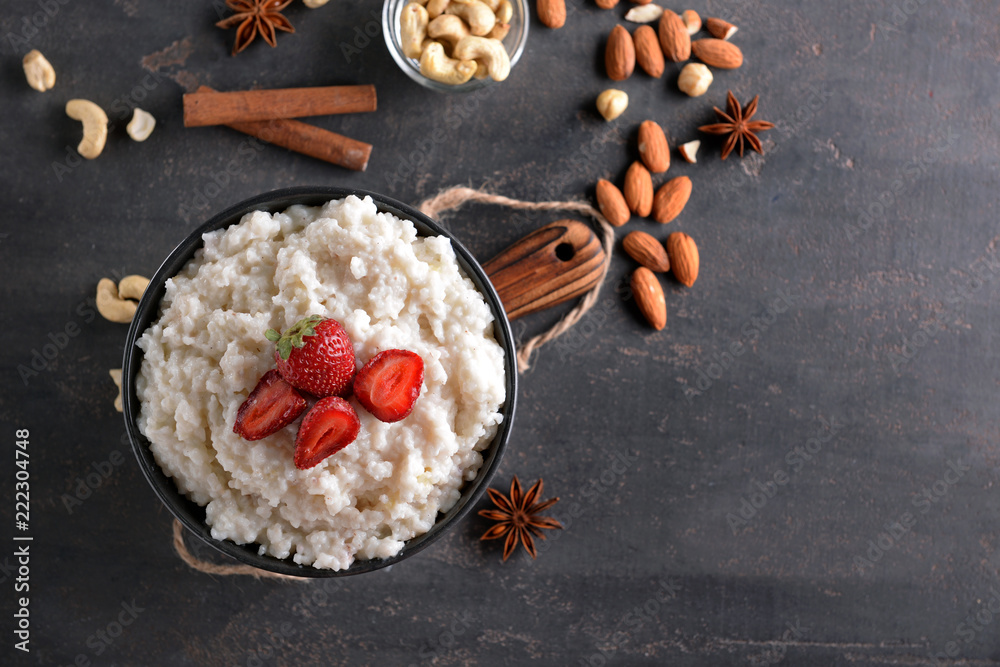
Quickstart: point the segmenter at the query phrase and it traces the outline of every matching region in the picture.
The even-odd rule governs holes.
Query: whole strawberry
[[[352,342],[343,327],[335,320],[318,315],[313,315],[301,320],[282,334],[270,328],[265,334],[265,338],[276,343],[275,357],[276,367],[282,378],[294,387],[318,397],[342,395],[351,385],[355,372],[355,360]]]

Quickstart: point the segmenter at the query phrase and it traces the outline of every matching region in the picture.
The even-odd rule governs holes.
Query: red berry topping
[[[404,418],[410,413],[421,390],[424,364],[420,356],[413,352],[399,349],[390,349],[376,354],[358,372],[354,382],[354,393],[359,402],[375,417],[384,422],[395,422]]]
[[[355,360],[352,342],[343,328],[336,320],[314,315],[300,321],[282,334],[272,329],[266,332],[267,339],[276,343],[275,359],[277,370],[286,381],[297,388],[319,397],[343,395],[350,385],[355,372]]]
[[[353,407],[341,397],[327,397],[317,402],[304,418],[297,434],[294,461],[296,467],[303,470],[314,467],[328,457],[347,446],[356,439],[360,429],[360,421]]]
[[[271,370],[264,375],[238,410],[233,431],[245,439],[255,441],[271,435],[294,421],[307,408],[307,401],[298,391],[282,378],[276,370]]]

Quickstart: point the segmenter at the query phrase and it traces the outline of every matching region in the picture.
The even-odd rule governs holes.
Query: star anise
[[[775,124],[765,121],[750,121],[756,112],[759,96],[755,96],[751,102],[743,109],[730,90],[727,94],[727,113],[713,106],[715,112],[723,122],[702,126],[697,129],[703,132],[719,135],[729,134],[723,146],[722,160],[726,159],[739,141],[739,155],[743,158],[744,146],[744,139],[758,154],[763,154],[761,142],[756,133],[762,131],[772,129]]]
[[[506,536],[503,555],[504,562],[510,557],[520,541],[533,559],[537,556],[533,538],[546,539],[539,529],[562,529],[561,523],[555,519],[537,516],[541,512],[558,502],[558,497],[541,502],[536,502],[543,489],[543,480],[539,479],[523,496],[518,478],[514,476],[511,483],[509,497],[491,488],[487,490],[492,502],[500,509],[496,510],[479,510],[479,515],[498,522],[482,536],[481,540],[495,539]]]
[[[271,47],[276,47],[276,30],[294,33],[294,28],[281,13],[293,0],[226,0],[226,5],[236,13],[216,23],[217,27],[227,29],[237,25],[236,36],[232,54],[236,55],[247,47],[259,33]]]

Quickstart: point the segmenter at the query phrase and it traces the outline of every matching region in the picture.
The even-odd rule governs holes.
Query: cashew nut
[[[427,10],[417,2],[409,2],[402,10],[400,17],[400,38],[403,54],[409,58],[420,58],[427,32],[429,18]]]
[[[453,55],[458,60],[474,60],[485,65],[489,76],[498,82],[506,79],[510,72],[510,59],[503,45],[497,40],[474,36],[469,36],[462,39],[455,47]]]
[[[451,0],[446,9],[446,13],[459,16],[468,24],[470,32],[476,36],[484,36],[492,30],[496,22],[496,16],[488,6],[479,0]]]
[[[426,7],[429,18],[433,20],[445,12],[451,0],[428,0]]]
[[[119,323],[130,323],[137,309],[137,302],[121,298],[115,283],[111,279],[103,278],[97,284],[96,303],[99,313],[107,320]]]
[[[303,0],[304,3],[308,8],[313,9],[321,7],[325,5],[330,0]]]
[[[40,92],[44,92],[54,87],[56,77],[54,69],[47,59],[36,48],[27,53],[24,57],[22,63],[25,75],[28,83],[31,87]]]
[[[469,36],[469,30],[465,23],[460,17],[450,14],[443,14],[436,18],[427,25],[427,36],[446,43],[448,50],[453,50],[457,43],[463,38]]]
[[[494,9],[497,24],[507,24],[510,22],[513,15],[513,8],[511,2],[508,0],[501,0],[498,7]]]
[[[477,62],[470,60],[458,60],[450,58],[445,54],[443,45],[437,42],[433,42],[426,47],[420,58],[420,70],[423,75],[431,79],[445,84],[456,85],[467,82],[477,70]]]
[[[114,407],[119,412],[123,412],[122,395],[121,391],[122,379],[122,369],[110,369],[109,374],[118,389],[118,394],[114,401]]]
[[[511,27],[510,23],[501,23],[498,21],[494,27],[486,36],[487,38],[494,39],[502,42],[506,37],[509,32]]]
[[[89,100],[81,99],[71,99],[66,104],[65,110],[68,116],[83,123],[83,138],[77,148],[80,155],[87,159],[94,159],[99,156],[106,144],[108,119],[104,111],[97,105]]]
[[[496,14],[499,6],[500,6],[502,0],[481,0],[488,8]]]
[[[134,109],[132,120],[126,125],[126,131],[132,139],[138,142],[145,141],[150,135],[155,127],[156,122],[154,117],[149,113],[138,107]]]
[[[118,285],[118,292],[120,298],[127,299],[140,300],[150,280],[140,275],[130,275],[121,279]]]

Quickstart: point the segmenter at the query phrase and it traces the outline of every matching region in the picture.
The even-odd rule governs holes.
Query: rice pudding
[[[234,226],[204,234],[204,245],[178,275],[167,281],[160,316],[137,341],[144,354],[136,385],[140,403],[139,430],[149,439],[154,458],[183,494],[206,508],[206,520],[215,539],[260,544],[259,553],[319,568],[341,570],[359,559],[386,558],[399,553],[405,541],[424,533],[459,500],[462,485],[477,476],[484,450],[497,431],[505,398],[504,352],[493,336],[493,316],[486,300],[460,268],[448,237],[420,237],[412,222],[378,211],[372,199],[349,196],[318,207],[293,206],[281,213],[252,212]],[[382,423],[354,402],[362,426],[356,441],[313,468],[299,471],[292,462],[298,421],[261,440],[248,442],[232,431],[237,410],[258,381],[274,364],[273,345],[263,337],[267,329],[283,330],[312,313],[338,320],[351,338],[359,367],[381,350],[400,347],[418,353],[424,361],[424,386],[410,416],[396,423]]]

